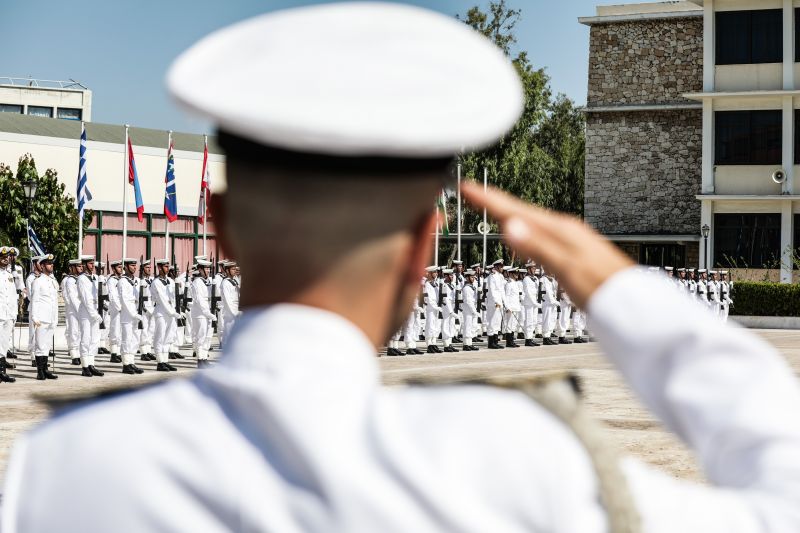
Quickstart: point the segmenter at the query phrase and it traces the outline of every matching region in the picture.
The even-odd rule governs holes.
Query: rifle
[[[192,300],[190,296],[188,287],[189,283],[189,271],[190,263],[188,260],[185,273],[185,278],[183,298],[182,297],[183,305],[182,311],[185,315],[185,313],[189,312],[188,305]],[[184,315],[184,327],[185,325],[185,317]]]
[[[212,255],[212,261],[211,290],[211,310],[214,316],[213,325],[213,330],[216,334],[218,328],[217,305],[221,298],[217,294],[217,286],[214,282],[217,272],[217,264],[214,260]]]
[[[437,290],[438,290],[438,301],[437,306],[441,309],[443,304],[443,293],[441,285]],[[438,314],[438,319],[443,319],[443,315],[442,311],[440,310]]]
[[[177,269],[177,265],[175,261],[175,256],[173,252],[172,259],[172,267],[174,274],[173,278],[174,284],[175,312],[179,315],[176,320],[177,327],[180,327],[184,325],[182,316],[181,315],[183,303],[182,302],[182,295],[177,283],[178,274]]]
[[[106,308],[106,304],[105,302],[109,300],[109,296],[107,287],[107,283],[105,284],[100,280],[100,276],[98,274],[98,313],[101,317],[101,320],[99,326],[101,330],[105,329],[104,319],[104,315]],[[108,254],[106,264],[110,270],[110,264],[108,261]]]
[[[137,312],[138,315],[143,318],[144,310],[144,304],[145,298],[144,294],[143,273],[143,254],[140,258],[139,279],[139,294]],[[143,320],[140,320],[138,324],[138,329],[143,330]]]

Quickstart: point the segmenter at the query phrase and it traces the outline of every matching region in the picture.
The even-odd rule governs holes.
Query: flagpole
[[[461,163],[457,167],[457,260],[461,261],[461,246],[462,228],[461,195]]]
[[[484,265],[488,265],[487,252],[487,237],[488,233],[487,216],[487,211],[484,207],[483,218],[483,261]],[[488,171],[486,167],[484,167],[484,193],[488,192]]]
[[[206,201],[207,193],[203,190],[201,190],[203,209],[204,222],[203,227],[203,255],[206,256],[207,254],[206,246],[207,236],[208,212]],[[204,134],[204,146],[207,151],[207,134]],[[205,174],[209,173],[207,167],[204,174],[201,178],[201,181],[205,179]],[[206,165],[209,163],[206,161]],[[200,188],[202,189],[202,183]]]
[[[78,251],[78,258],[80,259],[82,255],[83,227],[83,212],[80,208],[80,203],[81,201],[80,196],[81,192],[80,187],[80,178],[81,180],[80,171],[80,154],[79,157],[79,169],[78,182],[79,180],[78,189],[78,195],[77,202],[78,206],[79,222]],[[85,124],[82,120],[81,125],[81,131],[84,132]],[[79,138],[79,147],[81,142]],[[80,147],[79,149],[79,155],[80,153]]]
[[[122,253],[121,260],[124,261],[127,253],[127,228],[128,224],[127,217],[127,196],[128,176],[129,166],[128,155],[129,133],[129,125],[125,123],[125,139],[123,148],[124,152],[123,191],[123,230]]]
[[[436,229],[435,236],[434,265],[438,266],[439,262],[438,257],[439,259],[439,247],[440,215],[440,211],[437,205],[436,212]]]
[[[169,259],[170,255],[169,227],[170,222],[165,213],[164,217],[165,223],[165,252],[164,259]],[[169,163],[170,149],[172,141],[172,130],[169,130],[168,137],[167,167],[169,167]],[[169,193],[166,190],[165,195]],[[167,186],[165,183],[165,187]]]

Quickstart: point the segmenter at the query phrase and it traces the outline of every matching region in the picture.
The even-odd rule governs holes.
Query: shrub
[[[734,282],[732,293],[734,305],[731,309],[731,315],[748,316],[769,316],[800,317],[800,284],[780,284],[765,282],[743,282]]]

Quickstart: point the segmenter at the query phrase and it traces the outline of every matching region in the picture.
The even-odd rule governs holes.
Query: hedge
[[[765,282],[754,282],[738,281],[733,284],[732,297],[734,304],[730,311],[731,315],[748,316],[767,316],[800,317],[800,284],[781,284]]]

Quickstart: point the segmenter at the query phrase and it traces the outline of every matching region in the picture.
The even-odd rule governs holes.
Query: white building
[[[92,92],[80,83],[74,80],[63,81],[22,78],[0,77],[0,112],[29,115],[50,118],[91,121],[92,97]]]
[[[121,257],[122,205],[124,179],[124,126],[86,123],[87,139],[87,165],[88,185],[93,198],[88,207],[96,212],[90,227],[85,228],[84,253],[94,254],[101,259]],[[81,122],[0,112],[0,161],[15,169],[21,156],[28,153],[33,156],[40,175],[48,168],[55,169],[68,194],[76,198]],[[168,131],[130,127],[130,133],[143,199],[145,215],[143,222],[137,220],[132,188],[128,185],[127,201],[129,238],[126,255],[133,257],[163,257],[166,243],[164,205]],[[197,221],[204,142],[203,135],[174,133],[173,138],[179,219],[169,225],[170,247],[182,269],[193,256],[203,252],[203,227]],[[225,189],[224,158],[213,137],[208,138],[211,191]],[[207,224],[207,253],[219,258],[212,221]]]

